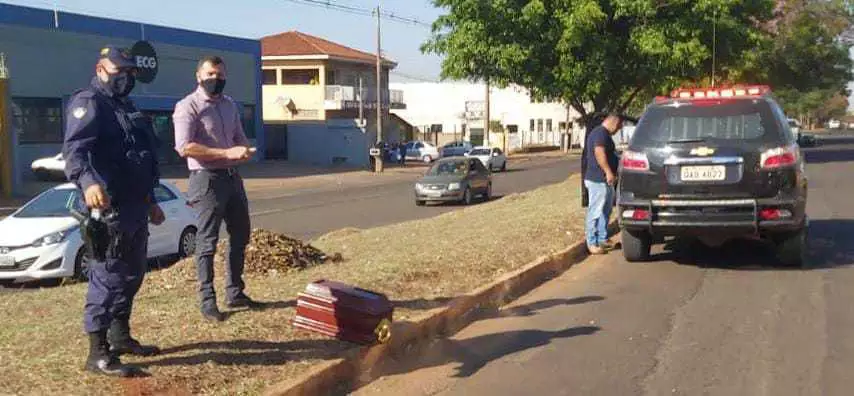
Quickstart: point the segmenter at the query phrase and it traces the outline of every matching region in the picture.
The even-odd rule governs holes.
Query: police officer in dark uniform
[[[160,182],[156,154],[157,141],[150,120],[136,109],[128,97],[135,84],[136,64],[126,49],[109,46],[101,50],[94,77],[88,87],[74,93],[67,107],[65,139],[63,149],[67,178],[81,189],[91,218],[101,212],[101,221],[108,236],[100,254],[87,245],[93,258],[88,259],[89,281],[84,313],[84,329],[89,334],[90,350],[85,369],[100,374],[123,377],[134,376],[143,372],[120,363],[119,355],[126,354],[149,356],[159,353],[158,347],[142,345],[131,336],[129,325],[133,301],[142,283],[147,267],[148,222],[160,225],[166,218],[154,199],[153,189]]]

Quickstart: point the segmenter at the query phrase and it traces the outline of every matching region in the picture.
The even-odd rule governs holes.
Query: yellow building
[[[262,70],[263,119],[265,126],[268,157],[281,158],[296,162],[319,164],[344,164],[364,166],[369,164],[368,149],[376,140],[376,109],[377,105],[376,72],[376,55],[354,49],[303,33],[292,31],[262,38]],[[389,109],[405,109],[402,91],[388,89],[388,72],[398,64],[382,58],[381,89],[383,124],[383,141],[390,142],[401,141],[404,133],[397,123],[390,122]]]

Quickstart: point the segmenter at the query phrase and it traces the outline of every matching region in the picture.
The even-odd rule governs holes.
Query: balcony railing
[[[360,99],[364,108],[369,109],[374,108],[376,103],[376,89],[362,88],[362,97],[360,98],[358,88],[349,86],[331,85],[326,87],[325,96],[325,108],[328,110],[338,110],[358,108]],[[387,95],[383,95],[383,106],[393,109],[405,109],[406,107],[402,90],[389,90]]]

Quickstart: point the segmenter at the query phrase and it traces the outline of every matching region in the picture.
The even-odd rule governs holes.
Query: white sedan
[[[44,181],[48,181],[60,179],[65,180],[65,176],[64,172],[65,166],[65,161],[61,153],[54,156],[37,159],[31,163],[31,168],[37,179]]]
[[[406,156],[407,160],[418,160],[426,163],[430,163],[441,157],[438,148],[429,143],[422,141],[414,141],[406,144]]]
[[[69,277],[86,280],[86,263],[84,259],[85,250],[79,228],[79,222],[70,215],[69,208],[82,209],[81,192],[70,182],[41,193],[8,217],[0,221],[0,281],[7,283],[17,283],[36,280]],[[173,255],[184,257],[194,254],[196,234],[196,213],[188,206],[186,197],[172,183],[163,182],[155,188],[155,197],[166,216],[166,221],[158,226],[150,225],[148,252],[149,258]]]
[[[498,148],[490,148],[482,146],[474,148],[464,156],[478,158],[484,166],[491,171],[499,170],[502,171],[506,171],[507,161],[506,155]]]

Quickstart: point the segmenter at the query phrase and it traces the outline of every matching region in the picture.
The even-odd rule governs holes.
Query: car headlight
[[[72,230],[66,230],[58,232],[52,233],[38,239],[32,243],[32,247],[39,247],[52,245],[60,243],[70,234]]]
[[[453,191],[454,190],[459,190],[461,186],[461,184],[459,183],[451,183],[448,185],[448,189]]]
[[[421,190],[425,187],[420,183],[416,183],[415,186],[417,190]]]

